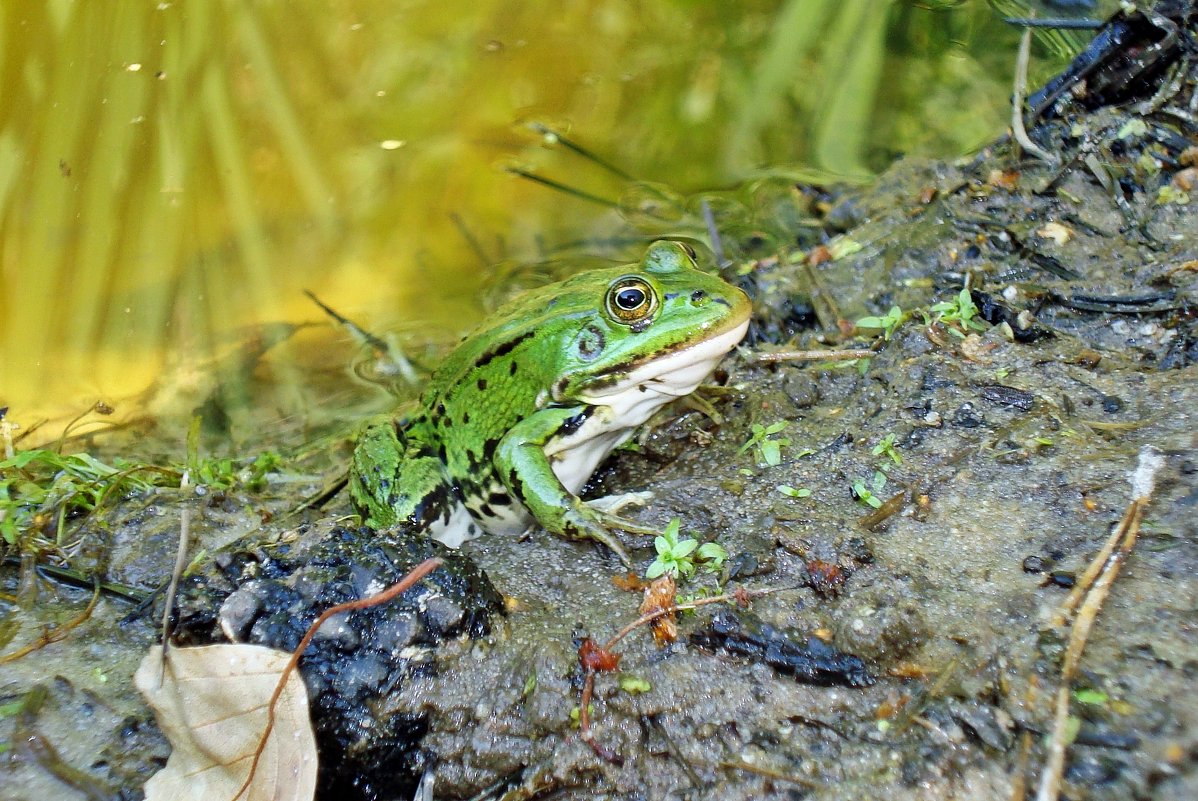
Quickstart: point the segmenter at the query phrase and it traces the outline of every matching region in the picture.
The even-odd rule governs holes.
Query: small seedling
[[[640,694],[648,692],[652,689],[651,683],[646,679],[629,674],[621,674],[618,680],[619,687],[624,691],[631,694]]]
[[[888,313],[882,316],[867,316],[859,319],[855,322],[856,328],[875,329],[882,329],[886,341],[890,340],[895,332],[906,318],[906,316],[898,305],[891,307]]]
[[[700,545],[696,539],[680,537],[680,520],[674,517],[653,543],[658,556],[648,567],[645,574],[647,579],[654,579],[669,572],[677,578],[688,578],[696,572],[696,561],[700,563],[710,572],[718,571],[727,558],[727,550],[717,543],[711,542]]]
[[[785,437],[773,438],[777,434],[785,430],[789,424],[787,421],[778,421],[765,426],[755,422],[751,427],[752,436],[738,451],[738,455],[742,454],[751,448],[756,448],[759,456],[759,460],[768,466],[778,466],[781,462],[781,448],[790,445],[790,439]]]
[[[895,443],[895,434],[890,433],[872,449],[873,456],[886,456],[890,458],[896,466],[902,466],[902,459],[897,450]]]
[[[1110,701],[1108,694],[1099,690],[1095,690],[1090,688],[1080,688],[1073,691],[1073,695],[1076,701],[1080,703],[1098,706],[1106,706]]]
[[[728,557],[728,553],[724,547],[718,543],[714,542],[708,542],[700,546],[697,551],[697,555],[705,571],[711,573],[718,572]]]
[[[852,495],[860,502],[875,509],[880,508],[884,502],[877,495],[883,488],[888,480],[885,473],[879,470],[875,472],[869,486],[867,486],[865,480],[858,480],[852,484]]]
[[[787,485],[778,485],[776,488],[779,493],[788,497],[795,498],[805,498],[810,497],[812,493],[810,489],[806,488],[797,488]]]
[[[972,299],[968,286],[962,288],[956,297],[950,301],[942,301],[931,306],[930,311],[936,315],[936,321],[947,324],[950,329],[962,337],[966,331],[985,331],[985,324],[978,316],[980,311]]]

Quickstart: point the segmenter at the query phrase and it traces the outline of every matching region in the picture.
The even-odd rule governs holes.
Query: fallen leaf
[[[1188,167],[1179,171],[1173,175],[1171,182],[1176,188],[1184,192],[1188,192],[1193,191],[1198,184],[1198,167]]]
[[[1005,171],[995,169],[988,174],[986,183],[991,186],[1009,191],[1013,191],[1019,187],[1020,173],[1015,171]]]
[[[612,577],[612,584],[619,590],[630,592],[640,592],[647,584],[638,575],[630,571],[623,574],[618,574]]]
[[[289,676],[274,710],[274,722],[249,785],[245,784],[267,724],[269,703],[291,654],[249,644],[222,644],[169,650],[164,672],[161,646],[152,647],[134,675],[135,685],[147,700],[173,749],[166,766],[145,783],[146,801],[310,801],[314,797],[317,769],[317,754],[304,685],[296,671]]]
[[[1060,246],[1064,245],[1070,241],[1073,236],[1073,230],[1062,224],[1055,222],[1048,222],[1036,232],[1039,237],[1051,240]]]
[[[639,610],[641,615],[653,614],[675,606],[676,584],[671,574],[667,573],[656,579],[645,588],[642,603]],[[655,618],[650,624],[655,642],[660,646],[673,642],[677,637],[677,615],[672,611]]]
[[[616,670],[622,655],[604,649],[589,638],[585,638],[579,649],[580,662],[585,670],[592,672],[610,672]]]

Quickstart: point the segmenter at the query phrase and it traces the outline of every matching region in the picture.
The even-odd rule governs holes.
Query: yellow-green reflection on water
[[[489,259],[535,257],[540,244],[619,228],[619,214],[516,178],[502,167],[522,165],[604,197],[620,197],[626,182],[543,142],[525,123],[538,120],[562,129],[637,178],[688,190],[728,184],[775,166],[798,165],[848,177],[879,169],[896,151],[958,154],[1000,132],[1007,116],[1010,56],[1016,37],[983,3],[910,3],[879,0],[522,2],[491,0],[292,2],[31,2],[0,3],[3,69],[0,79],[0,403],[22,422],[146,393],[169,365],[173,381],[197,381],[214,355],[243,343],[248,325],[324,320],[300,290],[310,288],[339,310],[372,327],[459,332],[476,318],[480,263],[452,214],[479,240]],[[303,411],[286,389],[302,380],[310,354],[302,339],[282,342],[267,363],[279,395],[261,399],[282,414]]]

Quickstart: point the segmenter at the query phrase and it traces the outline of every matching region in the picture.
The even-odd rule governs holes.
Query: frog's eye
[[[616,280],[609,288],[606,299],[606,308],[611,318],[618,322],[631,325],[647,319],[653,314],[657,305],[657,297],[652,287],[641,278],[630,276]]]

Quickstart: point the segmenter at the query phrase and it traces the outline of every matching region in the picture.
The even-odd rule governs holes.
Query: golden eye
[[[640,277],[628,276],[616,280],[609,288],[606,299],[606,306],[609,316],[618,322],[631,325],[647,319],[656,310],[657,298],[652,287]]]

